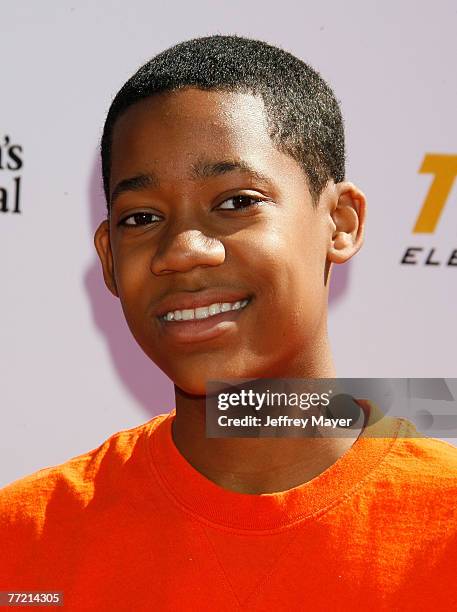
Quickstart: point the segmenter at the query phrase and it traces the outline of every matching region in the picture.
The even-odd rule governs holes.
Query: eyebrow
[[[249,175],[256,180],[264,183],[271,184],[271,179],[265,174],[254,168],[244,160],[222,160],[214,162],[206,160],[201,160],[192,165],[189,177],[191,180],[195,180],[220,176],[232,172],[239,171]],[[142,191],[152,187],[158,187],[160,183],[156,175],[152,172],[142,173],[132,177],[124,179],[117,183],[113,191],[110,202],[111,206],[122,193],[132,191]]]
[[[110,201],[111,208],[116,200],[123,192],[137,191],[141,191],[151,187],[155,187],[159,184],[157,179],[153,173],[145,173],[124,179],[117,183],[117,184],[113,190]]]

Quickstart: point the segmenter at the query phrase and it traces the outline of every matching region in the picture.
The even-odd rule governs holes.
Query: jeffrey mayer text
[[[218,416],[218,425],[225,427],[279,427],[299,427],[304,429],[309,425],[313,427],[328,427],[332,428],[341,427],[350,427],[354,419],[350,418],[328,418],[312,416],[308,418],[293,418],[283,415],[273,418],[268,415],[264,418],[256,416],[248,415],[241,418],[233,418],[225,415]]]

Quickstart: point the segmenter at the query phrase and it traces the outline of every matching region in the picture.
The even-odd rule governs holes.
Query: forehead
[[[132,105],[115,123],[112,140],[110,193],[113,193],[113,187],[130,176],[153,175],[163,183],[205,178],[205,173],[194,172],[203,160],[213,166],[229,160],[235,161],[238,169],[249,168],[261,175],[273,178],[285,173],[291,178],[291,174],[301,173],[301,169],[296,161],[276,148],[270,137],[266,112],[262,98],[248,93],[198,90],[194,88],[186,88],[182,90],[157,94]]]
[[[117,121],[114,127],[112,142],[112,171],[115,172],[117,165],[126,161],[126,156],[138,159],[153,154],[157,161],[166,156],[174,158],[191,156],[193,151],[216,151],[229,148],[246,151],[251,147],[272,145],[268,133],[267,120],[262,99],[246,93],[207,91],[188,88],[182,90],[158,94],[134,104]]]
[[[250,132],[257,132],[258,136],[268,137],[267,115],[262,98],[249,93],[203,90],[188,87],[179,90],[157,94],[136,103],[126,110],[116,122],[113,131],[113,145],[117,140],[127,138],[133,134],[138,138],[145,133],[150,139],[159,129],[160,133],[167,132],[171,137],[184,136],[190,131],[197,141],[206,137],[209,129],[214,134],[236,135],[241,127]]]

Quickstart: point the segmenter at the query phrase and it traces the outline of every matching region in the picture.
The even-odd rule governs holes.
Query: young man
[[[126,83],[111,104],[102,139],[102,167],[108,214],[94,236],[107,288],[120,299],[130,330],[146,354],[175,382],[176,409],[141,426],[115,434],[95,450],[13,483],[0,492],[1,542],[0,591],[61,591],[68,610],[457,610],[457,595],[452,579],[456,571],[457,450],[445,443],[420,437],[407,420],[388,418],[375,422],[373,405],[360,401],[366,423],[345,437],[287,438],[208,438],[205,434],[205,393],[208,380],[336,377],[327,336],[327,302],[331,265],[347,262],[362,246],[366,197],[344,177],[344,139],[341,113],[332,91],[316,72],[297,58],[265,43],[234,36],[211,36],[182,43],[153,58]]]

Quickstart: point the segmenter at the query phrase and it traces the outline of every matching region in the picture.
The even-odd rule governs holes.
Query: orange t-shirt
[[[312,480],[290,490],[273,494],[249,495],[226,490],[204,477],[183,458],[173,443],[171,427],[175,412],[159,416],[140,426],[114,434],[99,447],[58,466],[45,469],[0,489],[0,591],[17,592],[29,591],[64,592],[64,609],[78,611],[237,611],[268,612],[361,610],[376,611],[457,611],[457,449],[444,442],[420,436],[409,421],[387,417],[373,424],[373,406],[361,400],[370,420],[352,447],[329,468]]]

